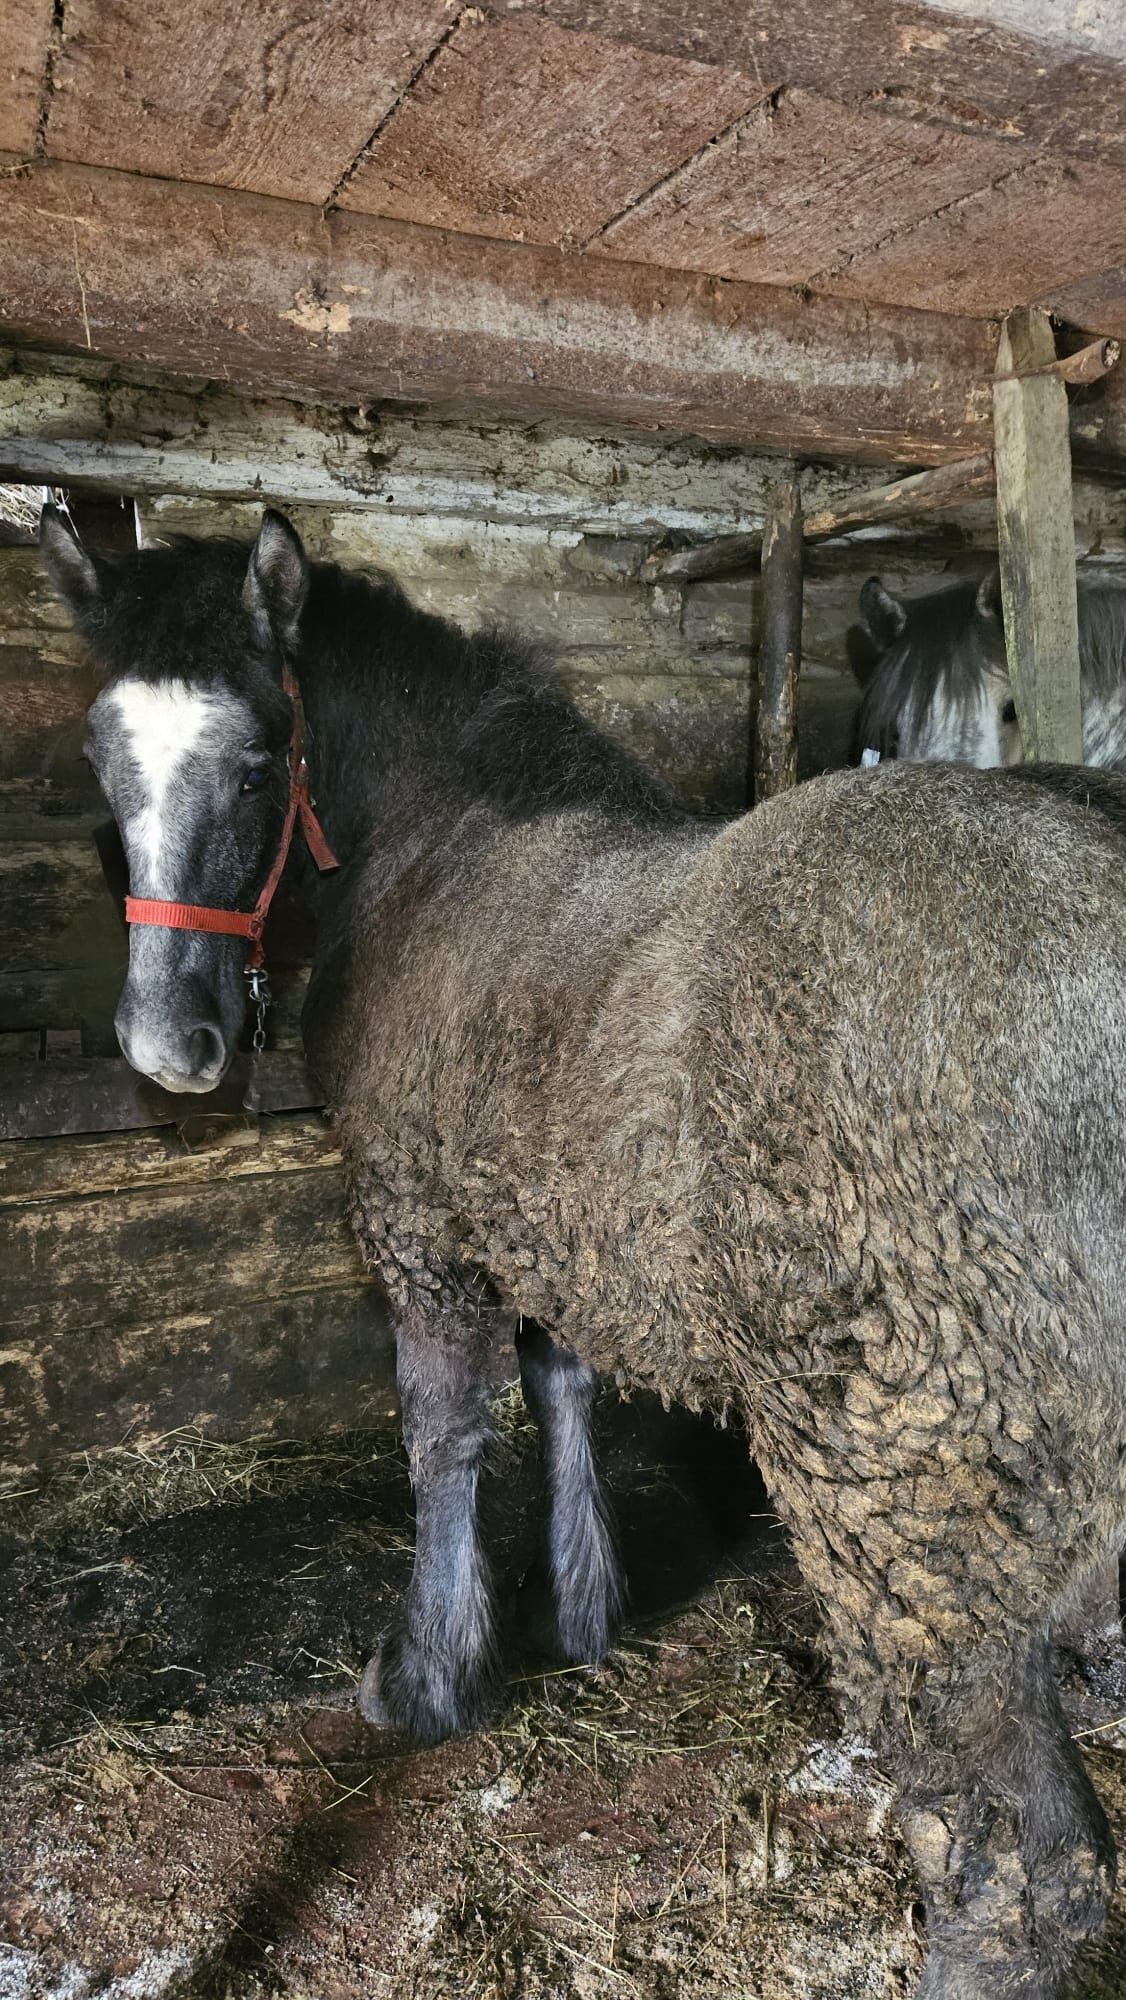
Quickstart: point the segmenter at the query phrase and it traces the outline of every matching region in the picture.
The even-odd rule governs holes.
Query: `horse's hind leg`
[[[539,1430],[549,1490],[549,1558],[559,1644],[568,1660],[587,1662],[602,1659],[611,1643],[622,1612],[623,1587],[611,1514],[604,1494],[592,1448],[591,1413],[599,1391],[598,1375],[571,1350],[555,1343],[540,1327],[524,1322],[516,1336],[523,1394]]]
[[[972,1651],[927,1672],[926,1691],[907,1725],[893,1723],[881,1749],[902,1783],[902,1821],[926,1897],[930,1950],[917,2000],[1061,2000],[1079,1947],[1101,1930],[1114,1880],[1114,1839],[1062,1713],[1044,1637],[1013,1634],[1007,1649],[991,1643],[976,1661]]]
[[[487,1717],[498,1678],[492,1586],[478,1531],[476,1490],[488,1435],[486,1361],[491,1339],[489,1321],[467,1311],[411,1304],[396,1315],[397,1363],[404,1437],[416,1503],[416,1558],[401,1620],[386,1633],[362,1680],[358,1702],[368,1721],[396,1726],[423,1744],[479,1726]]]
[[[918,2000],[1059,2000],[1079,1946],[1101,1930],[1114,1877],[1114,1847],[1108,1824],[1065,1723],[1043,1638],[1034,1637],[1014,1669],[1001,1701],[996,1688],[980,1688],[952,1730],[957,1701],[936,1736],[912,1746],[915,1774],[908,1788],[903,1822],[927,1896],[931,1948]],[[930,1750],[956,1775],[957,1791],[944,1791],[941,1776],[929,1796],[918,1784]]]
[[[1031,1650],[1025,1678],[1024,1713],[1031,1719],[1014,1744],[1015,1774],[1022,1786],[1021,1851],[1033,1890],[1037,1928],[1042,1950],[1066,1969],[1077,1943],[1097,1934],[1103,1925],[1109,1892],[1115,1878],[1115,1847],[1109,1825],[1065,1718],[1052,1669],[1050,1647],[1039,1639]]]

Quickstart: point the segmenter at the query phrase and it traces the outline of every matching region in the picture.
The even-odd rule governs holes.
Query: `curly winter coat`
[[[107,790],[123,757],[113,690],[169,676],[234,705],[276,743],[280,655],[292,658],[311,727],[313,781],[343,875],[323,888],[306,1038],[336,1105],[360,1242],[396,1301],[405,1425],[418,1503],[418,1558],[404,1616],[368,1669],[364,1707],[428,1737],[481,1719],[495,1663],[488,1571],[474,1522],[477,1473],[486,1433],[484,1359],[505,1312],[527,1316],[520,1362],[553,1477],[552,1556],[563,1644],[580,1657],[606,1645],[619,1599],[612,1535],[588,1446],[593,1370],[717,1411],[737,1407],[808,1579],[823,1599],[838,1675],[894,1773],[931,1913],[928,2000],[1051,2000],[1080,1940],[1099,1925],[1114,1867],[1109,1832],[1059,1711],[1045,1644],[1052,1617],[1126,1532],[1126,1349],[1122,1162],[1126,1125],[1126,785],[1087,773],[890,767],[810,783],[725,829],[693,821],[622,752],[590,728],[525,647],[489,635],[471,639],[410,607],[394,587],[308,564],[289,524],[269,514],[253,551],[216,543],[152,552],[77,589],[61,523],[47,531],[48,559],[114,678],[92,716]],[[165,1074],[192,1036],[176,1018],[177,966],[191,965],[193,1028],[212,966],[211,1035],[230,1039],[224,940],[169,933],[135,941],[122,1019],[160,1024]],[[268,814],[252,836],[211,788],[206,842],[182,837],[192,863],[160,892],[212,903],[247,896],[273,853]]]

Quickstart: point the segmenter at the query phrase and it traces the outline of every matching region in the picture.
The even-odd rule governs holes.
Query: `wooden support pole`
[[[1082,733],[1077,603],[1067,395],[1064,383],[1054,371],[1055,341],[1048,313],[1033,307],[1011,312],[1002,329],[993,395],[1000,575],[1008,660],[1025,759],[1082,763]]]
[[[781,482],[772,498],[765,521],[762,548],[762,642],[760,652],[759,693],[755,743],[754,798],[756,805],[795,784],[797,767],[797,695],[801,656],[803,541],[801,497],[796,473]]]
[[[1022,308],[1009,315],[1002,329],[994,388],[995,457],[1000,570],[1007,654],[1026,759],[1082,763],[1082,719],[1068,405],[1063,372],[1056,367],[1055,340],[1048,314],[1037,308]],[[1060,1630],[1078,1644],[1088,1632],[1120,1629],[1119,1567],[1117,1557],[1093,1570]],[[1100,342],[1100,373],[1118,359]]]

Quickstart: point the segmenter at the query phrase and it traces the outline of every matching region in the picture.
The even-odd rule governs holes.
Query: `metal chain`
[[[252,1039],[252,1047],[256,1057],[264,1051],[266,1045],[265,1024],[267,1010],[272,998],[267,974],[263,968],[254,968],[248,974],[250,1000],[256,1009],[256,1022]]]
[[[257,1012],[252,1037],[252,1053],[251,1074],[243,1101],[244,1108],[253,1112],[260,1108],[260,1096],[257,1086],[257,1073],[259,1060],[266,1047],[266,1015],[272,997],[265,967],[248,967],[246,971],[249,999]]]

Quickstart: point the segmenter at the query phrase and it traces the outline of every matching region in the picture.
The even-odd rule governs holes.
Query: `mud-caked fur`
[[[739,1410],[808,1582],[820,1596],[841,1693],[894,1778],[931,1918],[928,2000],[1057,2000],[1079,1941],[1099,1928],[1114,1872],[1109,1834],[1059,1710],[1044,1647],[1054,1614],[1086,1572],[1119,1546],[1126,1523],[1126,789],[1081,775],[897,765],[808,783],[725,829],[695,823],[624,753],[594,731],[526,648],[488,633],[472,639],[409,606],[395,587],[315,565],[303,576],[293,655],[310,724],[314,792],[343,871],[317,893],[320,937],[306,1020],[308,1046],[335,1104],[358,1240],[398,1310],[405,1423],[419,1514],[418,1561],[402,1621],[368,1674],[366,1706],[426,1737],[479,1720],[494,1676],[490,1591],[473,1510],[484,1433],[483,1356],[510,1313],[535,1322],[567,1355],[525,1344],[522,1371],[557,1481],[551,1560],[578,1650],[603,1643],[616,1591],[609,1528],[591,1485],[585,1415],[591,1369],[713,1411]],[[226,593],[225,671],[237,679],[281,664],[241,607],[247,548],[182,554]],[[106,666],[143,672],[148,558],[137,557]],[[605,1551],[601,1607],[575,1581]],[[162,555],[161,591],[175,609],[175,564]]]

